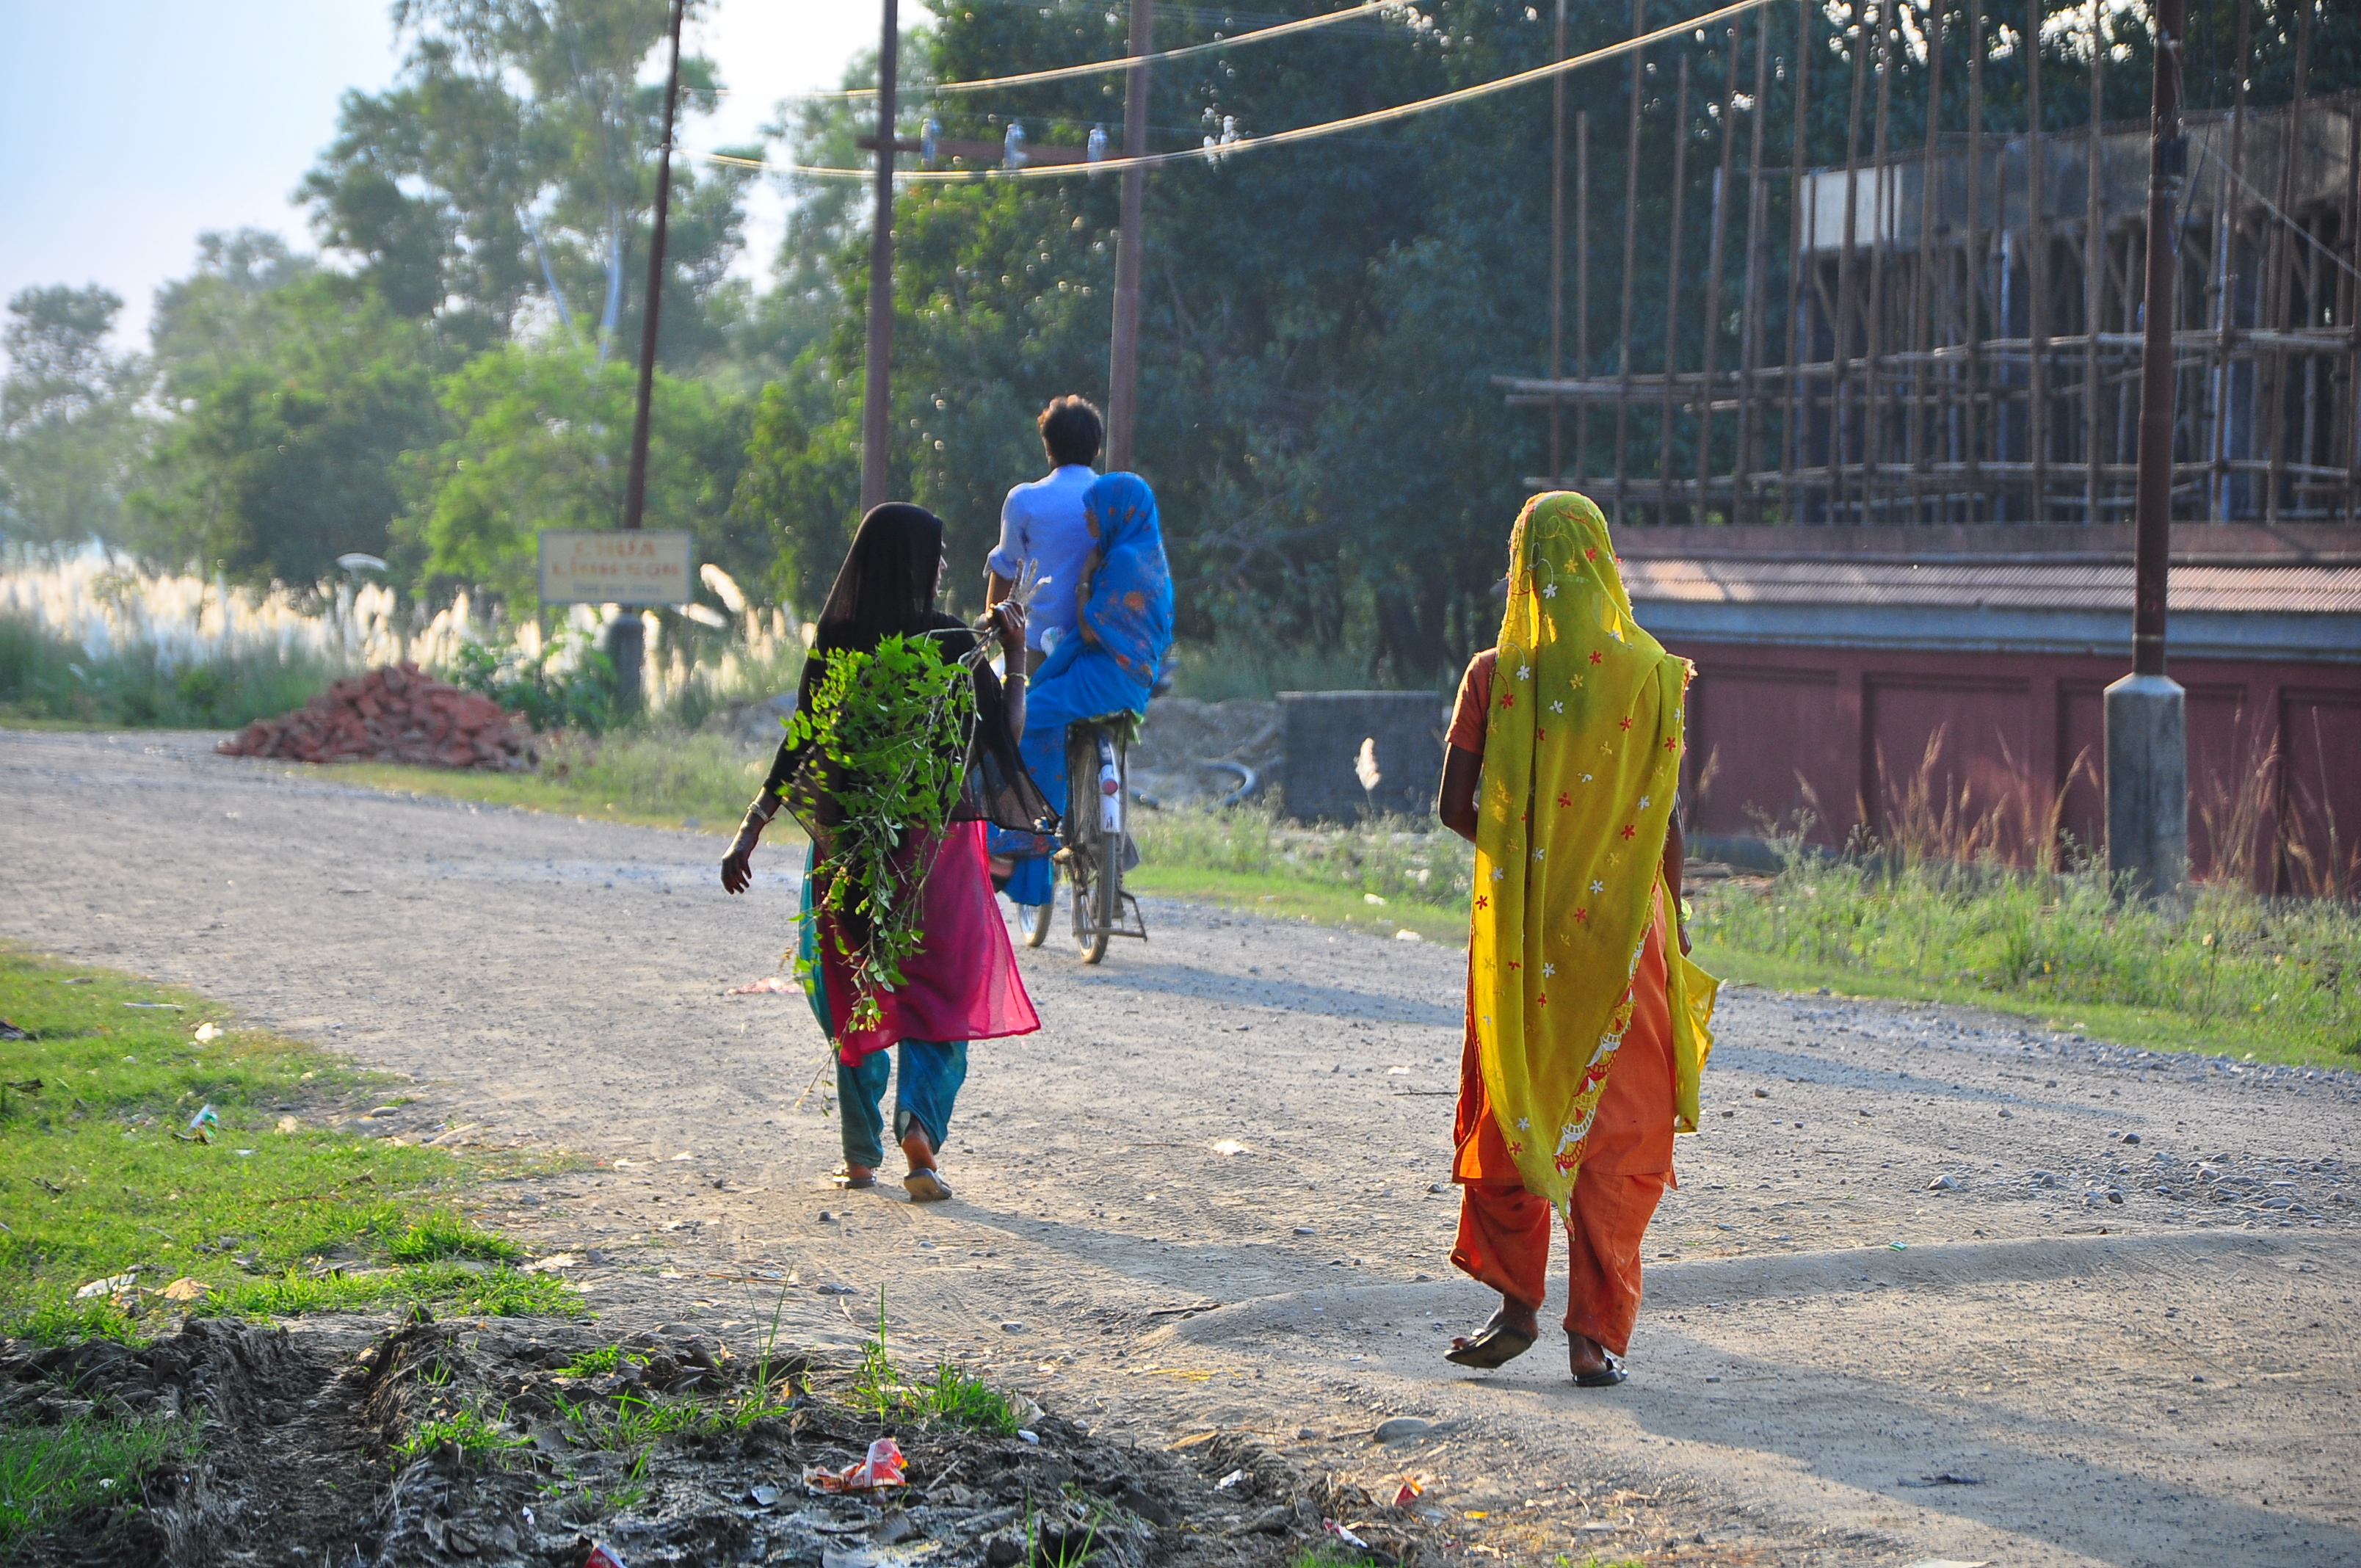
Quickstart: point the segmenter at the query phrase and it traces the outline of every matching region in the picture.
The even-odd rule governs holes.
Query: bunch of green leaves
[[[815,868],[815,911],[830,913],[840,953],[851,963],[856,1000],[843,1027],[853,1033],[874,1025],[882,1014],[877,994],[903,984],[902,964],[923,948],[920,890],[960,789],[976,713],[971,674],[961,662],[945,660],[929,639],[895,635],[884,638],[873,654],[847,649],[831,652],[811,705],[785,722],[791,743],[811,746],[814,759],[793,789],[805,798],[792,800],[823,852]]]
[[[607,655],[591,647],[587,634],[572,633],[551,638],[535,656],[512,642],[494,646],[463,643],[449,676],[456,685],[491,698],[506,710],[522,714],[536,731],[572,729],[593,735],[602,733],[613,720],[617,674]]]

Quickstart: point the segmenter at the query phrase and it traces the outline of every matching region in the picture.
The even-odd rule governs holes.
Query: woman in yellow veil
[[[1466,1034],[1454,1173],[1464,1195],[1454,1264],[1501,1294],[1501,1307],[1474,1337],[1455,1340],[1448,1360],[1488,1369],[1522,1354],[1536,1341],[1554,1211],[1567,1226],[1569,1367],[1579,1386],[1618,1384],[1639,1301],[1642,1234],[1672,1175],[1673,1132],[1694,1130],[1716,982],[1690,961],[1679,896],[1683,842],[1674,806],[1682,757],[1683,698],[1692,667],[1666,651],[1634,620],[1604,519],[1587,497],[1554,491],[1528,502],[1512,534],[1507,604],[1498,646],[1476,656],[1461,686],[1437,811],[1444,824],[1477,844]]]

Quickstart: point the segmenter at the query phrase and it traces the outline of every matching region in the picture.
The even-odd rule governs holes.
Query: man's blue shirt
[[[1027,557],[1036,560],[1042,576],[1051,579],[1032,605],[1027,631],[1028,647],[1043,649],[1043,631],[1055,627],[1060,639],[1072,635],[1078,623],[1078,590],[1093,543],[1084,521],[1083,498],[1099,476],[1087,465],[1065,465],[1041,479],[1014,486],[1004,503],[1002,534],[986,565],[992,571],[1013,582]]]

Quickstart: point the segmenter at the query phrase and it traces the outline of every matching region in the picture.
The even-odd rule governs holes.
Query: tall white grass
[[[91,661],[148,651],[167,671],[258,654],[356,670],[411,660],[432,671],[448,671],[464,646],[514,644],[523,656],[560,673],[579,663],[605,622],[627,612],[616,606],[569,606],[546,633],[537,619],[510,624],[496,608],[483,612],[465,591],[440,611],[403,606],[390,587],[379,583],[339,583],[332,593],[252,589],[185,573],[148,571],[96,545],[67,556],[0,557],[0,617],[19,618],[79,647]],[[645,611],[643,693],[650,711],[659,714],[786,689],[800,668],[803,645],[787,608],[757,606],[719,566],[707,565],[702,578],[730,612],[693,606],[691,618],[711,636]]]

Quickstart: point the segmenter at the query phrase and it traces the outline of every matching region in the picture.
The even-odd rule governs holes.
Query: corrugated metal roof
[[[2129,565],[1918,565],[1893,562],[1782,561],[1658,557],[1623,560],[1621,575],[1634,602],[2062,610],[2130,611],[2135,573]],[[2169,608],[2176,612],[2361,615],[2361,566],[2201,566],[2175,567],[2169,578]]]

